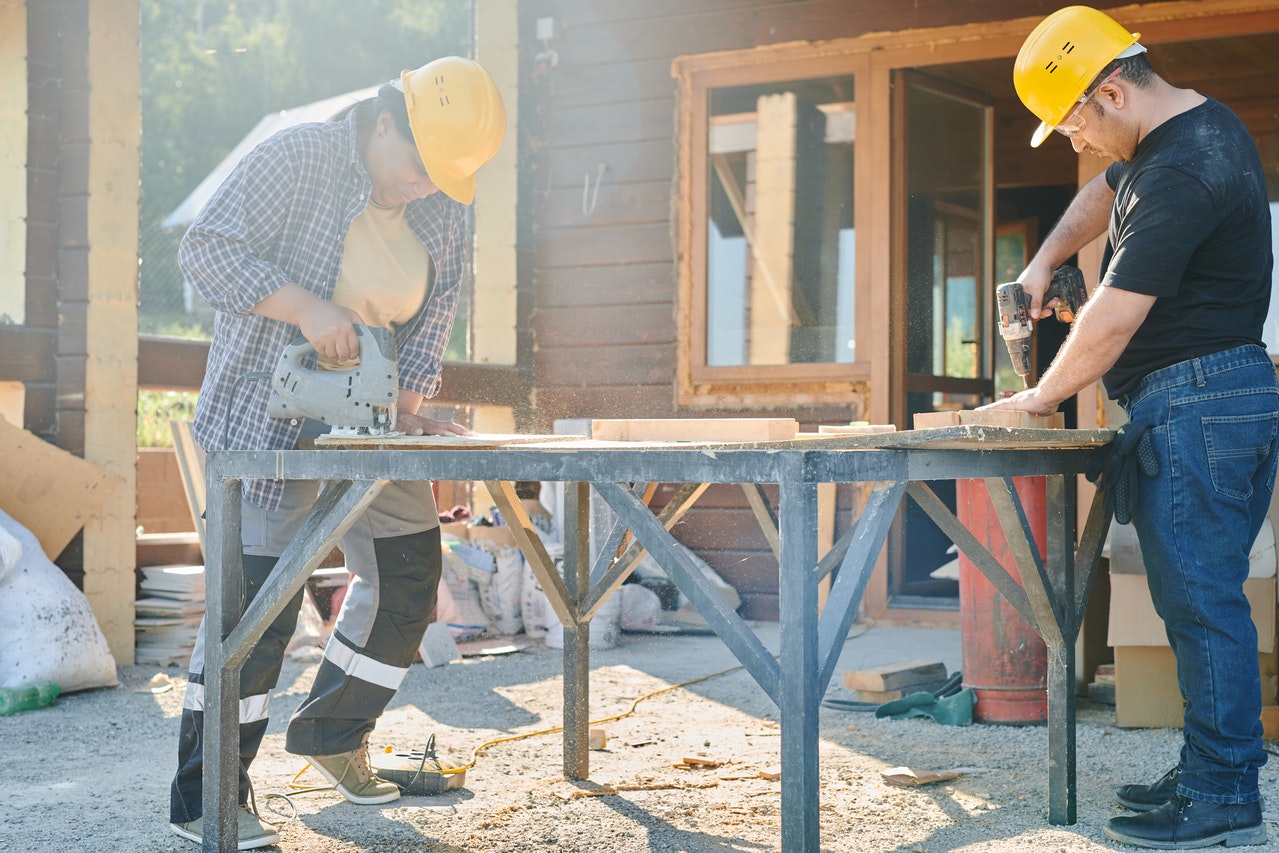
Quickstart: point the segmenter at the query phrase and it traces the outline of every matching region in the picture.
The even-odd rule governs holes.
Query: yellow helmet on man
[[[1087,6],[1068,6],[1049,15],[1031,32],[1021,47],[1014,66],[1013,78],[1018,97],[1041,122],[1030,142],[1037,148],[1082,99],[1091,83],[1103,68],[1115,59],[1146,51],[1138,42],[1140,34],[1131,32],[1106,14]]]
[[[462,57],[448,56],[433,61],[415,70],[404,70],[400,79],[414,141],[428,175],[436,186],[450,197],[464,204],[473,203],[477,171],[497,154],[506,130],[505,109],[496,85],[490,74],[476,62]]]

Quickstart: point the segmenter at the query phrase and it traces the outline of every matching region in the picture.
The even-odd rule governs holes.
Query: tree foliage
[[[470,53],[471,0],[145,0],[141,0],[142,192],[141,224],[145,230],[161,220],[184,199],[263,115],[376,84],[438,56]]]

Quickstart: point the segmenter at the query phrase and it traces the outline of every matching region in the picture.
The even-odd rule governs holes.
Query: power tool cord
[[[436,757],[434,747],[435,735],[431,734],[418,766],[418,773],[424,772],[428,759],[434,763],[434,772],[444,775],[452,775],[472,768],[483,753],[491,746],[564,731],[561,725],[540,730],[492,739],[484,742],[473,748],[468,762],[460,765],[444,764]],[[631,715],[636,711],[641,702],[669,692],[698,684],[742,670],[745,666],[739,665],[721,671],[655,690],[636,698],[627,710],[615,715],[590,721],[588,725],[594,726],[616,721]],[[296,773],[289,785],[292,792],[298,794],[332,789],[332,786],[310,786],[299,784],[298,779],[312,766],[308,763]],[[861,630],[846,637],[845,642],[863,636],[875,627],[886,611],[892,599],[889,595],[872,620]],[[282,798],[289,799],[285,794],[273,794]],[[780,655],[772,655],[776,660]]]

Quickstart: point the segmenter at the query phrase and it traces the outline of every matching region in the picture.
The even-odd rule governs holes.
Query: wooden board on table
[[[1003,409],[973,410],[930,412],[914,414],[914,429],[920,430],[972,424],[1027,429],[1064,429],[1064,414],[1058,413],[1048,416],[1038,416],[1023,411]]]
[[[831,425],[823,424],[818,426],[818,433],[822,435],[852,435],[875,434],[889,432],[895,432],[897,428],[894,424],[863,424]]]
[[[965,424],[954,426],[847,438],[839,447],[851,449],[891,449],[911,447],[923,447],[931,449],[957,449],[972,450],[995,449],[1027,449],[1046,450],[1092,448],[1099,447],[1111,442],[1116,434],[1113,430],[1015,428],[980,424]]]
[[[710,442],[748,442],[781,441],[793,439],[798,432],[798,421],[787,418],[716,418],[704,419],[679,418],[675,419],[617,419],[593,420],[591,436],[594,440],[615,441],[687,441]]]
[[[488,449],[510,446],[581,441],[578,436],[517,434],[479,434],[468,436],[447,435],[411,436],[400,434],[377,436],[364,435],[356,436],[321,436],[314,439],[314,446],[322,448],[343,447],[353,449]]]

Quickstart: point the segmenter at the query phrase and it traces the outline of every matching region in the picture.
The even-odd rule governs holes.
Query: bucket
[[[1018,725],[1042,723],[1047,720],[1047,647],[1036,631],[961,551],[959,560],[963,685],[973,688],[977,700],[973,715],[977,722]],[[957,486],[957,518],[1018,583],[1020,577],[984,480],[959,480]],[[1014,482],[1042,559],[1046,546],[1046,479],[1042,477],[1015,477]]]

